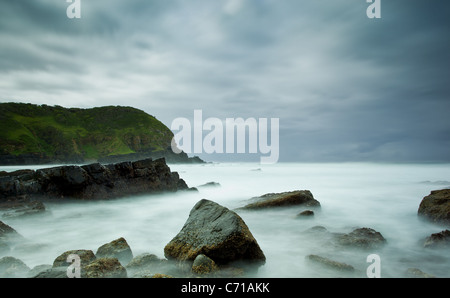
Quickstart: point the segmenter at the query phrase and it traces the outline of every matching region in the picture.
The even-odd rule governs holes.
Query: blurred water
[[[268,193],[308,189],[322,205],[313,218],[301,220],[295,217],[303,208],[296,207],[259,211],[236,211],[244,220],[266,255],[267,262],[256,274],[260,277],[339,277],[339,273],[323,270],[308,263],[304,257],[310,254],[318,254],[353,266],[363,273],[370,264],[365,261],[368,254],[375,253],[381,257],[381,277],[403,277],[405,270],[414,267],[438,277],[450,277],[450,255],[448,250],[432,250],[423,248],[423,239],[446,228],[423,221],[417,217],[417,210],[422,199],[432,190],[450,187],[450,164],[381,164],[359,163],[315,164],[281,163],[274,165],[263,165],[248,163],[222,164],[170,165],[171,169],[178,172],[190,187],[196,187],[212,181],[220,183],[220,187],[198,187],[199,192],[185,192],[124,198],[112,201],[57,203],[45,204],[49,214],[28,218],[0,218],[34,244],[16,248],[10,255],[22,259],[30,268],[42,264],[52,264],[54,259],[64,251],[76,249],[91,249],[95,253],[98,247],[120,237],[124,237],[132,248],[134,256],[147,251],[164,258],[163,248],[181,229],[195,203],[204,198],[211,200],[231,209],[243,206],[250,198]],[[325,245],[315,235],[305,234],[304,230],[319,225],[334,233],[348,233],[359,227],[370,227],[381,233],[388,241],[384,248],[373,251],[359,251],[339,249]],[[12,171],[19,167],[0,167],[0,171]]]

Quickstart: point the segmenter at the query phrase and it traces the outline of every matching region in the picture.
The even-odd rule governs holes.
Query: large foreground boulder
[[[194,261],[198,255],[203,254],[213,260],[219,265],[233,263],[231,262],[243,261],[261,265],[265,263],[265,256],[246,224],[238,214],[214,202],[205,199],[198,202],[191,211],[188,218],[181,231],[165,246],[164,251],[166,258],[184,261]]]
[[[301,206],[308,207],[320,207],[320,202],[314,199],[312,193],[308,190],[299,190],[295,191],[279,193],[271,193],[252,199],[253,201],[240,209],[251,209],[251,210],[267,208],[276,207]]]
[[[419,215],[433,222],[445,225],[450,227],[450,189],[445,189],[441,190],[436,190],[431,192],[428,196],[424,197],[419,207],[418,212]]]

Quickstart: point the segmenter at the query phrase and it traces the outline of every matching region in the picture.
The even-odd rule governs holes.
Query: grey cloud
[[[290,0],[276,1],[262,0],[222,1],[140,0],[128,1],[110,0],[82,1],[82,20],[69,20],[64,13],[68,3],[45,0],[34,1],[17,0],[0,3],[0,38],[8,43],[0,43],[0,89],[4,100],[27,98],[33,102],[85,107],[109,104],[130,105],[143,109],[156,116],[169,126],[175,117],[191,117],[194,109],[203,109],[206,117],[280,117],[282,160],[450,160],[449,153],[442,148],[448,144],[450,121],[446,114],[450,107],[449,95],[450,59],[449,21],[450,5],[442,1],[382,1],[382,20],[370,20],[365,16],[366,2],[349,0],[335,1]]]

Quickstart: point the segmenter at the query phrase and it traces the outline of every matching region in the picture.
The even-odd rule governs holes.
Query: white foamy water
[[[120,237],[124,237],[130,245],[135,256],[145,252],[152,253],[162,258],[164,246],[180,231],[195,203],[204,198],[211,200],[231,209],[243,206],[253,197],[269,193],[297,190],[310,190],[322,206],[311,219],[299,219],[295,216],[305,208],[295,207],[258,211],[236,211],[244,220],[267,257],[266,264],[258,270],[257,277],[333,277],[342,276],[339,272],[324,270],[306,261],[305,257],[310,254],[316,254],[351,265],[364,275],[368,266],[366,258],[370,253],[378,254],[381,259],[381,277],[403,277],[407,268],[418,268],[427,273],[440,277],[450,277],[450,255],[448,250],[423,248],[424,239],[433,233],[440,232],[446,228],[418,219],[417,212],[421,200],[433,190],[450,187],[450,164],[380,164],[358,163],[318,164],[282,163],[271,165],[244,163],[229,164],[228,163],[198,165],[170,165],[171,169],[178,172],[191,188],[213,181],[220,183],[221,187],[198,187],[199,192],[182,192],[159,195],[147,195],[110,201],[46,204],[49,214],[28,218],[0,219],[16,230],[33,244],[12,251],[10,255],[22,259],[30,268],[42,264],[52,264],[56,257],[67,250],[90,249],[95,253],[98,247]],[[304,231],[315,226],[322,226],[332,233],[348,233],[358,227],[369,227],[381,233],[388,242],[383,248],[370,251],[359,251],[336,248],[321,242],[317,235],[305,234]],[[15,171],[19,167],[0,167],[0,171]]]

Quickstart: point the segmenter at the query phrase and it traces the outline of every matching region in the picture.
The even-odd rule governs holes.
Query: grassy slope
[[[50,157],[63,157],[82,156],[87,159],[95,159],[106,156],[142,152],[163,150],[169,146],[173,135],[167,127],[155,118],[142,111],[129,107],[115,107],[111,106],[88,109],[65,108],[58,106],[54,106],[13,103],[0,103],[0,153],[17,155],[29,153],[43,153]]]

